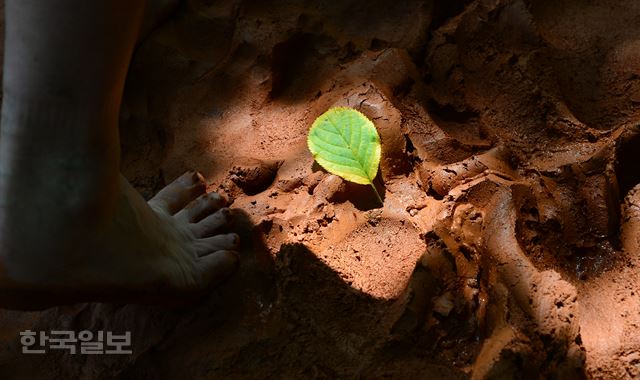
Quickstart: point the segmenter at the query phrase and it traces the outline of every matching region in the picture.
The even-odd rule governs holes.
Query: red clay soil
[[[171,310],[147,306],[86,304],[34,313],[0,312],[0,370],[2,378],[65,379],[334,379],[338,378],[449,379],[613,379],[640,378],[640,99],[640,4],[636,1],[532,1],[516,0],[438,1],[396,0],[316,2],[212,1],[187,1],[173,18],[140,45],[131,68],[122,113],[123,172],[147,198],[188,168],[202,170],[211,190],[223,193],[231,200],[243,241],[240,271],[197,305]],[[307,130],[317,116],[336,104],[357,108],[374,120],[382,139],[383,159],[376,185],[385,198],[382,208],[369,187],[347,183],[316,166],[306,146]],[[132,331],[134,355],[88,356],[58,353],[31,356],[20,354],[19,331],[26,329]]]

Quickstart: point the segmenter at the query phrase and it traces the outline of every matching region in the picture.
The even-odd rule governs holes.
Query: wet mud
[[[170,310],[145,306],[86,304],[34,313],[0,312],[0,371],[4,374],[27,370],[31,378],[101,378],[322,379],[349,378],[508,379],[512,378],[619,379],[640,377],[640,64],[640,4],[635,2],[490,0],[437,2],[406,0],[323,2],[185,1],[175,16],[141,43],[131,67],[121,117],[124,174],[147,198],[188,168],[201,170],[211,190],[221,192],[232,201],[243,242],[240,272],[196,305]],[[376,186],[385,201],[382,208],[370,187],[351,184],[320,169],[306,148],[307,131],[314,119],[333,105],[355,107],[373,120],[381,135],[383,154]],[[134,354],[126,357],[55,354],[34,358],[20,354],[18,331],[32,329],[132,331]]]

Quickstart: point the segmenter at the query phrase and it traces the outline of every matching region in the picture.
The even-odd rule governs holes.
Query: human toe
[[[206,191],[206,183],[201,174],[193,171],[188,171],[158,192],[149,202],[152,207],[161,209],[172,215],[179,211],[194,199]]]
[[[202,195],[190,203],[180,211],[176,213],[175,217],[184,222],[193,223],[197,222],[219,209],[226,203],[225,199],[217,193],[213,192]]]
[[[227,208],[222,208],[217,211],[211,214],[200,221],[192,225],[192,231],[196,237],[201,238],[211,236],[222,228],[226,226],[230,223],[231,219],[231,211]]]
[[[226,234],[221,234],[201,239],[198,240],[196,244],[196,252],[198,256],[202,256],[208,254],[212,252],[223,250],[234,250],[238,248],[239,242],[239,236],[234,233],[230,233]]]

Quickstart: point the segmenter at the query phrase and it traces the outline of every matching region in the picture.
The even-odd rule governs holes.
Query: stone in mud
[[[343,179],[336,175],[330,174],[323,178],[314,189],[313,192],[314,198],[315,196],[319,202],[328,201],[330,202],[339,201],[345,197],[346,185]]]

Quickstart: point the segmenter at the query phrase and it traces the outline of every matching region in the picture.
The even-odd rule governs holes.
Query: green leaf
[[[364,185],[371,184],[377,173],[381,154],[380,138],[372,121],[355,109],[343,107],[334,107],[319,116],[314,122],[309,132],[307,143],[314,158],[324,169],[349,181]]]

